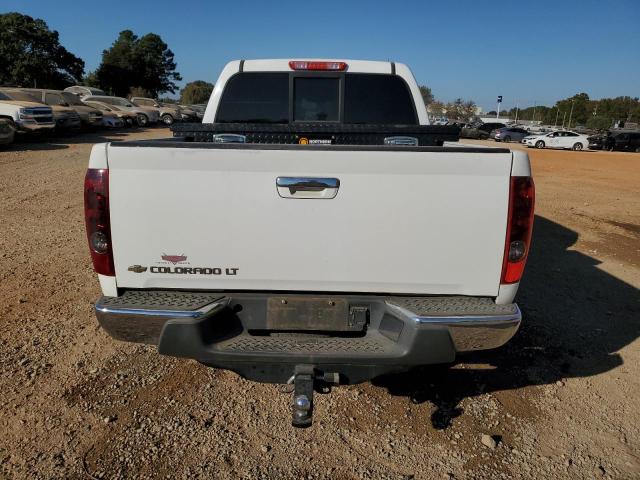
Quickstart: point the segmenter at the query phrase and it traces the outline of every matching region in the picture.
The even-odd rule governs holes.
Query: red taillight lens
[[[115,272],[112,252],[108,192],[108,169],[88,169],[85,179],[84,192],[86,231],[95,272],[103,275],[114,276]]]
[[[533,179],[529,177],[511,177],[508,221],[501,283],[505,284],[516,283],[521,279],[525,266],[530,247],[534,215],[535,189]]]
[[[321,71],[343,71],[347,69],[347,64],[344,62],[332,62],[310,61],[290,61],[289,65],[292,70],[298,70]]]

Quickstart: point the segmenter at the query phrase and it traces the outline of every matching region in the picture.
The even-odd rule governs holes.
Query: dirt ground
[[[282,387],[248,382],[229,372],[205,368],[195,362],[158,356],[153,348],[116,342],[99,329],[91,308],[100,293],[87,251],[82,207],[82,184],[91,144],[99,141],[167,136],[167,130],[156,129],[128,134],[86,135],[45,143],[21,142],[0,153],[0,465],[0,478],[252,478],[389,478],[393,479],[566,478],[640,478],[640,154],[530,150],[537,189],[537,210],[533,250],[518,299],[526,319],[516,337],[500,350],[460,357],[454,365],[434,367],[365,384],[338,388],[316,398],[315,424],[306,431],[290,427],[290,396]],[[483,445],[482,434],[493,436],[496,447]]]

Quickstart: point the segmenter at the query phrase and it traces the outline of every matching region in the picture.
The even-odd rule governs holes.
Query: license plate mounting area
[[[360,311],[362,307],[350,307],[348,300],[343,298],[321,297],[310,297],[278,296],[269,298],[267,302],[266,328],[270,330],[289,331],[361,331],[364,327],[364,322],[361,321],[362,315]],[[350,311],[355,308],[354,314]]]

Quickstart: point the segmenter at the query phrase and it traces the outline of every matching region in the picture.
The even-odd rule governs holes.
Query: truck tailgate
[[[110,213],[117,286],[131,288],[318,291],[430,294],[496,295],[499,287],[504,249],[512,156],[507,151],[454,148],[315,147],[311,146],[190,144],[188,148],[141,142],[137,144],[110,144],[108,150]],[[277,177],[295,177],[339,179],[339,187],[334,198],[282,198],[276,185]]]

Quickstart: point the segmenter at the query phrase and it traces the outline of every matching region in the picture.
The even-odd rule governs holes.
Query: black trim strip
[[[378,146],[364,145],[310,145],[288,144],[247,144],[235,143],[229,144],[206,142],[187,142],[175,137],[170,139],[162,139],[113,142],[108,145],[112,147],[135,147],[168,148],[210,149],[259,150],[298,150],[303,151],[307,150],[316,151],[368,151],[421,152],[447,152],[470,153],[511,153],[510,149],[487,147],[425,147],[382,145]]]
[[[239,69],[239,73],[243,72],[244,70],[244,65],[245,61],[243,58],[241,61],[240,59]]]
[[[395,62],[391,62],[391,74],[394,75],[396,74],[396,69]]]
[[[338,134],[342,133],[359,134],[375,133],[388,135],[408,135],[415,134],[448,135],[458,137],[460,128],[456,126],[446,125],[424,125],[412,124],[408,125],[380,124],[351,124],[331,122],[315,122],[304,121],[288,124],[262,123],[198,123],[176,122],[170,127],[175,136],[189,137],[196,133],[202,132],[215,133],[238,133],[242,134],[257,133],[284,133],[291,134],[295,133],[314,134]]]

